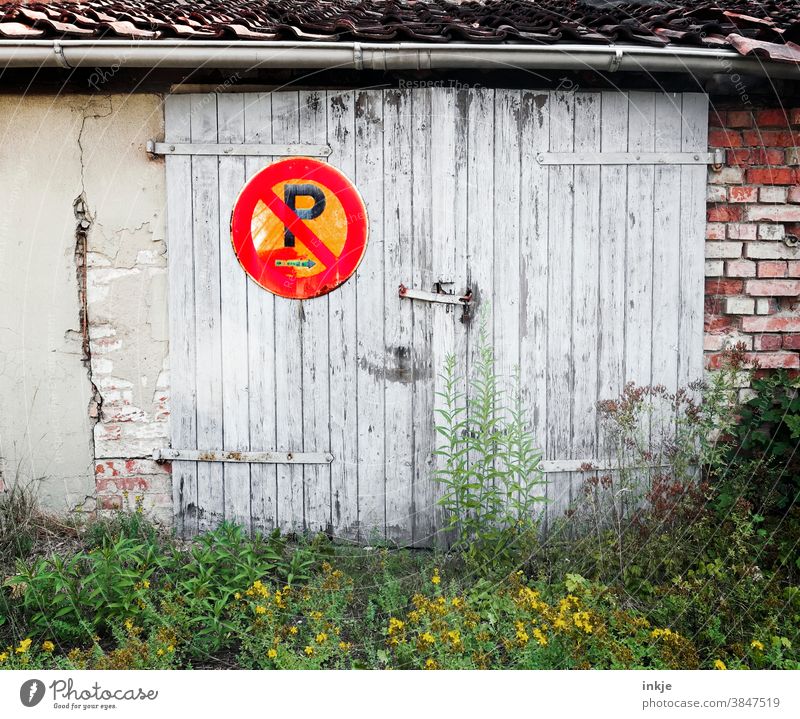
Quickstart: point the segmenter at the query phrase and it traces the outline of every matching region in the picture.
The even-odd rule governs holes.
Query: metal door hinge
[[[538,153],[535,160],[541,165],[711,165],[714,169],[718,169],[725,163],[725,151],[718,148],[711,152],[556,152]]]
[[[334,458],[332,454],[321,452],[312,453],[304,452],[265,452],[183,449],[160,448],[153,451],[152,458],[158,462],[177,460],[178,461],[209,462],[275,464],[330,464]]]
[[[329,145],[304,144],[281,145],[277,144],[234,144],[198,143],[180,143],[158,142],[149,139],[146,145],[147,152],[153,155],[188,155],[211,156],[300,156],[327,157],[332,153]]]

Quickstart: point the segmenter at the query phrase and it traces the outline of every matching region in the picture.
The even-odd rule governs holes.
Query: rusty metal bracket
[[[156,462],[173,461],[213,462],[236,463],[276,464],[330,464],[334,458],[331,453],[285,452],[263,452],[183,449],[160,448],[153,450],[152,457]]]
[[[453,293],[449,293],[444,290],[443,285],[453,283],[440,281],[435,283],[435,291],[432,292],[428,291],[410,288],[404,284],[400,284],[398,293],[400,298],[453,305],[457,305],[462,307],[464,311],[462,321],[467,320],[470,316],[470,312],[474,301],[471,289],[467,288],[463,296],[459,296]]]

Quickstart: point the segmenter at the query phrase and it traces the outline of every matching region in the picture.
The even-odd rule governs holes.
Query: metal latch
[[[400,298],[453,305],[458,305],[463,307],[462,321],[469,319],[471,308],[473,304],[473,294],[471,289],[467,288],[464,294],[460,296],[446,291],[443,286],[452,283],[450,282],[439,281],[434,284],[434,291],[432,292],[408,287],[404,284],[400,284],[398,293]]]
[[[181,461],[206,462],[277,464],[330,464],[334,458],[332,454],[321,452],[310,453],[306,452],[268,452],[183,449],[162,448],[153,450],[152,457],[155,461],[160,462],[176,460]]]

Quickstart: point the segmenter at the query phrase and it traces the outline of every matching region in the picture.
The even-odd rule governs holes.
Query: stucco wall
[[[128,96],[0,96],[0,124],[5,136],[0,146],[5,212],[0,221],[0,263],[2,267],[0,339],[0,451],[4,480],[41,478],[40,495],[45,504],[56,509],[94,508],[95,476],[99,493],[116,497],[102,505],[116,505],[124,489],[136,494],[146,482],[152,504],[169,516],[169,476],[166,470],[145,460],[138,463],[129,461],[146,456],[166,438],[166,279],[163,162],[150,159],[143,149],[147,139],[162,136],[163,115],[160,96],[143,94]],[[76,228],[82,218],[85,226],[87,327],[82,322],[83,249]],[[90,369],[84,361],[87,348],[90,352]]]

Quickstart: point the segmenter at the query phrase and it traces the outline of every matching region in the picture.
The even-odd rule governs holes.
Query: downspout
[[[595,46],[566,44],[549,46],[452,43],[437,45],[418,43],[259,42],[245,41],[240,42],[88,40],[62,40],[58,41],[0,41],[0,67],[25,68],[53,67],[60,68],[106,68],[110,67],[207,69],[253,69],[257,68],[391,70],[476,69],[515,69],[594,70],[602,72],[679,72],[705,76],[719,73],[759,75],[775,78],[800,79],[800,67],[791,64],[763,61],[756,57],[745,57],[732,50],[710,50],[699,48],[655,48],[617,45]]]

